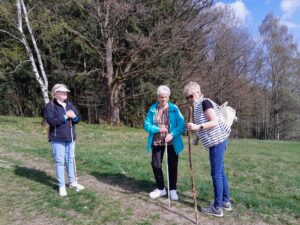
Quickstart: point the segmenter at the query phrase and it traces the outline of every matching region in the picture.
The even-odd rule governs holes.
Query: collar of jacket
[[[154,103],[150,108],[150,111],[155,112],[157,112],[157,108],[158,102]],[[175,104],[174,104],[170,102],[168,102],[169,108],[169,112],[172,111],[174,111],[176,107]]]

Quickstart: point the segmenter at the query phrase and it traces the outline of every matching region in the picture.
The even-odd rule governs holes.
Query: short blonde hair
[[[70,92],[70,90],[65,86],[67,85],[61,84],[55,84],[52,89],[51,92],[52,99],[56,98],[55,97],[55,93],[59,91],[64,92]]]
[[[186,96],[193,94],[197,92],[201,93],[201,88],[199,84],[193,81],[191,81],[185,85],[183,90],[183,94]]]
[[[162,94],[167,94],[170,98],[171,93],[170,88],[168,86],[164,85],[160,85],[157,90],[157,96],[160,96]]]

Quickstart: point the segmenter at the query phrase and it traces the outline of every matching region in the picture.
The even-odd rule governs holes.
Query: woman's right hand
[[[186,128],[186,130],[191,131],[191,130],[194,131],[199,130],[200,127],[201,126],[193,123],[187,123]]]
[[[66,117],[68,118],[72,118],[72,119],[76,117],[76,113],[75,115],[74,111],[70,110],[69,109],[66,113]]]

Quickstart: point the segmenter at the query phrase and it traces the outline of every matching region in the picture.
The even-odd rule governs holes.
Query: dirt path
[[[127,209],[129,205],[132,210],[133,217],[132,220],[136,222],[141,221],[146,217],[149,218],[149,214],[158,215],[160,219],[155,219],[153,223],[158,225],[171,224],[194,224],[195,219],[194,210],[192,206],[192,196],[190,196],[191,202],[191,207],[188,206],[180,201],[178,202],[172,202],[171,207],[168,207],[168,202],[167,198],[161,198],[153,200],[148,197],[148,193],[135,190],[129,182],[121,185],[116,183],[110,178],[104,178],[100,176],[87,174],[80,174],[79,181],[88,189],[102,196],[106,196],[112,200],[119,203],[121,208]],[[19,165],[20,166],[43,171],[48,175],[55,178],[55,174],[54,165],[48,161],[28,154],[7,152],[0,149],[0,158],[5,158],[19,160],[27,164]],[[266,224],[262,222],[253,223],[249,218],[242,221],[237,221],[231,216],[225,213],[225,217],[219,219],[204,215],[200,212],[198,212],[199,218],[199,224],[212,225],[226,224],[230,225],[239,224]],[[11,163],[7,163],[2,159],[0,162],[0,167],[11,167],[16,166]],[[53,224],[53,221],[46,219],[42,221],[40,217],[39,221],[43,224]],[[126,223],[123,224],[135,224],[134,222]],[[30,224],[35,224],[33,220]]]

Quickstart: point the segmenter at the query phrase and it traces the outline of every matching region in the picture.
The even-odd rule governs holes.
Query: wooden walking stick
[[[194,173],[192,165],[192,131],[188,131],[188,135],[189,153],[190,171],[191,175],[192,185],[192,190],[194,205],[195,214],[196,220],[196,224],[198,224],[198,213],[197,204],[196,193],[195,182]],[[193,110],[192,106],[189,106],[189,122],[193,122]]]

